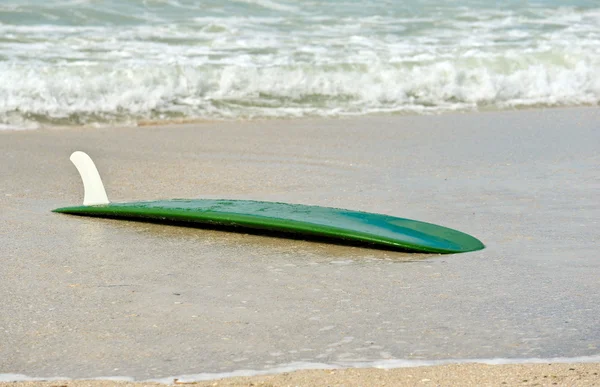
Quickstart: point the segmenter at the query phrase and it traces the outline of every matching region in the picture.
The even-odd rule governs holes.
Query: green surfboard
[[[199,227],[217,227],[235,231],[258,230],[262,232],[274,232],[283,235],[297,236],[343,242],[362,243],[376,247],[406,251],[430,253],[457,253],[481,250],[485,247],[478,239],[459,231],[429,223],[379,214],[327,207],[271,202],[240,200],[212,199],[181,199],[119,203],[109,203],[96,169],[89,157],[81,152],[75,152],[71,158],[81,173],[85,189],[84,205],[54,209],[54,212],[79,215],[149,221],[154,222],[170,222]]]

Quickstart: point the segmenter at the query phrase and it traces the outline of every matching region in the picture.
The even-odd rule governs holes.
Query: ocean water
[[[0,5],[0,128],[29,128],[70,125],[134,125],[152,122],[178,122],[187,120],[359,115],[379,113],[408,114],[547,106],[596,105],[600,103],[600,1],[569,1],[413,0],[405,1],[381,0],[211,0],[1,0]]]

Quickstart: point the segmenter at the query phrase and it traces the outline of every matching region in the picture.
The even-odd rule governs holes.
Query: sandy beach
[[[83,128],[0,131],[0,301],[0,381],[23,380],[8,374],[39,378],[81,379],[107,377],[193,381],[201,385],[498,385],[599,385],[600,324],[598,241],[600,237],[600,109],[594,107],[424,116],[376,116],[355,118],[213,122],[132,128]],[[98,166],[111,201],[169,198],[229,198],[279,201],[364,210],[441,224],[474,235],[486,244],[486,250],[456,255],[414,254],[238,233],[53,214],[54,208],[82,203],[81,179],[67,158],[75,149],[90,153]],[[516,360],[561,358],[564,364],[506,365],[462,364],[384,370],[373,367],[407,366],[419,361],[510,359]],[[208,375],[233,376],[242,369],[260,372],[278,370],[276,375],[202,382]],[[113,382],[70,381],[43,385],[105,385]],[[351,369],[292,371],[321,365]]]
[[[300,371],[266,376],[240,377],[200,382],[186,382],[174,380],[172,385],[217,386],[315,386],[319,385],[338,386],[446,386],[557,386],[600,386],[600,364],[595,364],[542,364],[501,365],[466,364],[382,370],[378,369],[347,369]],[[0,383],[2,385],[23,387],[34,386],[49,387],[53,386],[84,387],[94,387],[117,386],[124,387],[159,386],[164,384],[148,382],[137,382],[96,380],[74,381],[57,380],[49,382]]]

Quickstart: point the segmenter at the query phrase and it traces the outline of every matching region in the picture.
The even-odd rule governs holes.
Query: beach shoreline
[[[391,120],[414,117],[437,117],[471,115],[500,114],[504,113],[511,114],[523,112],[530,113],[545,111],[562,111],[593,110],[598,109],[600,105],[593,103],[585,103],[569,105],[541,105],[523,106],[507,108],[493,107],[476,108],[463,110],[445,110],[437,112],[423,112],[377,113],[324,116],[313,116],[309,115],[294,117],[260,117],[218,118],[201,118],[145,119],[141,119],[135,123],[113,124],[108,123],[84,125],[44,125],[36,127],[12,127],[0,128],[0,132],[41,131],[95,130],[129,129],[134,128],[166,128],[211,126],[220,124],[231,125],[257,124],[264,123],[268,125],[272,123],[281,124],[292,122],[312,122],[335,121],[378,120],[387,118]]]
[[[97,380],[68,380],[57,378],[51,381],[36,380],[30,381],[0,382],[0,386],[31,387],[35,386],[44,387],[56,386],[79,387],[101,387],[110,386],[133,387],[171,385],[218,386],[310,386],[322,385],[335,386],[406,386],[423,385],[460,386],[499,386],[503,385],[542,386],[568,385],[573,386],[600,386],[600,363],[524,364],[510,364],[496,365],[472,363],[386,369],[370,368],[354,368],[302,370],[257,376],[242,376],[201,380],[193,380],[189,378],[164,378],[160,382],[150,381],[136,381],[119,379],[101,378]]]

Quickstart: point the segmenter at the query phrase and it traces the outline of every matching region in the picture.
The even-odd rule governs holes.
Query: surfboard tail
[[[83,205],[87,206],[94,205],[110,204],[104,186],[99,173],[92,159],[85,152],[77,151],[70,156],[70,159],[77,169],[83,182],[84,188],[84,196]]]

